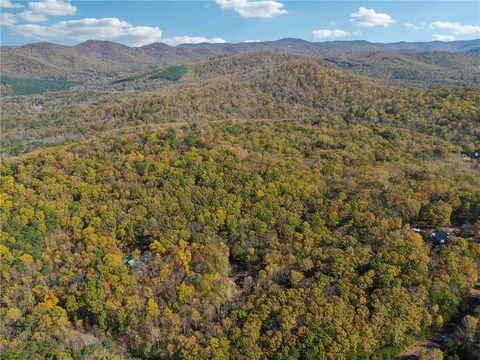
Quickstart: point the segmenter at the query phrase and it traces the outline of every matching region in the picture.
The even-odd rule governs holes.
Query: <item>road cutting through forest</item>
[[[464,316],[473,314],[476,307],[480,306],[480,281],[471,292],[470,297],[465,301],[467,302],[464,310],[455,317],[452,322],[445,326],[442,330],[435,333],[428,339],[424,340],[418,340],[411,346],[396,357],[396,360],[401,360],[414,359],[418,357],[422,350],[430,351],[436,348],[443,349],[448,341],[460,325]]]

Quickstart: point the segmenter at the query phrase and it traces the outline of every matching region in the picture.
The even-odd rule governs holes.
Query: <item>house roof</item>
[[[444,241],[448,240],[448,235],[445,231],[438,229],[431,234],[431,236],[433,239],[441,242],[446,242]]]

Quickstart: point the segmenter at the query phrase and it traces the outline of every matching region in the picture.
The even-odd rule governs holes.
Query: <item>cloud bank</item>
[[[158,27],[138,26],[134,26],[125,21],[122,21],[116,18],[86,18],[78,20],[71,20],[63,21],[47,26],[32,24],[14,25],[14,31],[26,36],[44,40],[65,39],[83,41],[91,39],[116,41],[133,46],[140,46],[160,40],[162,33]]]
[[[1,12],[0,16],[1,24],[17,34],[23,36],[45,41],[69,40],[84,41],[92,39],[113,41],[132,46],[141,46],[155,42],[161,41],[173,46],[183,43],[199,43],[203,42],[216,43],[225,43],[223,38],[209,38],[194,36],[176,36],[166,39],[162,39],[162,32],[159,27],[141,26],[136,26],[114,17],[102,18],[88,18],[60,21],[56,23],[45,25],[36,24],[48,21],[51,16],[65,16],[74,15],[78,9],[68,1],[60,0],[45,0],[43,1],[32,1],[28,3],[26,9],[18,13]],[[23,4],[13,3],[8,0],[0,0],[1,8],[23,8]]]

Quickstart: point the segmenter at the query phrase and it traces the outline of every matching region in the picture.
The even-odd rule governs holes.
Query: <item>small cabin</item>
[[[434,245],[444,245],[447,243],[448,239],[448,235],[445,231],[438,229],[437,228],[430,236],[430,237]]]
[[[135,266],[137,262],[132,256],[128,255],[124,257],[124,263],[130,266]]]
[[[465,160],[476,160],[480,159],[480,148],[479,150],[475,150],[471,152],[463,152],[462,158]]]
[[[34,109],[38,110],[42,110],[44,108],[44,104],[42,100],[36,100],[33,107],[34,107]]]

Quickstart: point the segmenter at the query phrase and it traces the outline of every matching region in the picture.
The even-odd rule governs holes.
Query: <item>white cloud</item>
[[[44,22],[48,20],[47,16],[43,14],[34,12],[30,10],[27,10],[17,15],[17,19],[26,20],[24,21],[33,22]]]
[[[0,0],[0,8],[23,8],[23,5],[19,3],[13,3],[9,0]]]
[[[220,38],[207,38],[203,37],[187,36],[174,36],[174,37],[163,39],[161,39],[161,41],[167,44],[172,46],[176,46],[182,44],[189,44],[210,43],[223,43],[227,42],[224,39]]]
[[[10,13],[5,13],[1,12],[0,15],[1,25],[6,27],[10,27],[14,25],[17,21],[17,15]]]
[[[160,40],[162,33],[158,27],[138,26],[134,26],[124,21],[114,18],[84,18],[86,19],[62,21],[51,25],[46,26],[31,24],[14,25],[13,30],[24,36],[44,40],[51,40],[64,39],[81,41],[85,41],[90,39],[115,41],[133,46],[140,46]]]
[[[480,26],[474,25],[465,25],[458,22],[442,21],[436,21],[432,23],[431,22],[430,27],[433,29],[451,30],[456,35],[465,35],[469,34],[480,33]]]
[[[76,13],[77,7],[71,4],[67,1],[57,0],[43,0],[45,1],[29,2],[28,7],[33,13],[40,14],[47,16],[61,16],[72,15]]]
[[[242,42],[247,43],[252,43],[261,42],[261,40],[245,40]]]
[[[421,25],[417,25],[412,23],[406,22],[408,23],[404,23],[404,26],[409,28],[413,30],[417,30],[424,29],[426,27],[426,23],[422,23]]]
[[[244,0],[216,0],[216,3],[223,9],[230,9],[235,11],[241,16],[245,18],[269,18],[281,14],[285,14],[288,12],[283,8],[285,4],[272,0],[262,0],[258,1]]]
[[[344,37],[352,35],[351,34],[351,33],[346,31],[337,29],[335,30],[329,30],[325,29],[323,30],[314,30],[312,33],[313,36],[318,39],[335,38],[340,38]]]
[[[455,36],[450,35],[434,34],[433,33],[432,38],[435,40],[445,42],[452,41],[456,40]]]
[[[3,20],[1,24],[8,27],[20,21],[24,21],[32,23],[42,22],[46,22],[50,16],[63,16],[76,14],[77,8],[67,1],[57,0],[46,0],[44,1],[28,2],[28,9],[16,14],[8,13],[2,13],[2,18],[8,19],[4,24]],[[0,0],[3,2],[9,0]]]
[[[385,13],[378,13],[373,9],[369,9],[364,7],[360,7],[358,11],[352,14],[351,15],[351,22],[352,22],[362,27],[369,27],[382,26],[386,27],[394,23],[394,19],[389,15]]]

